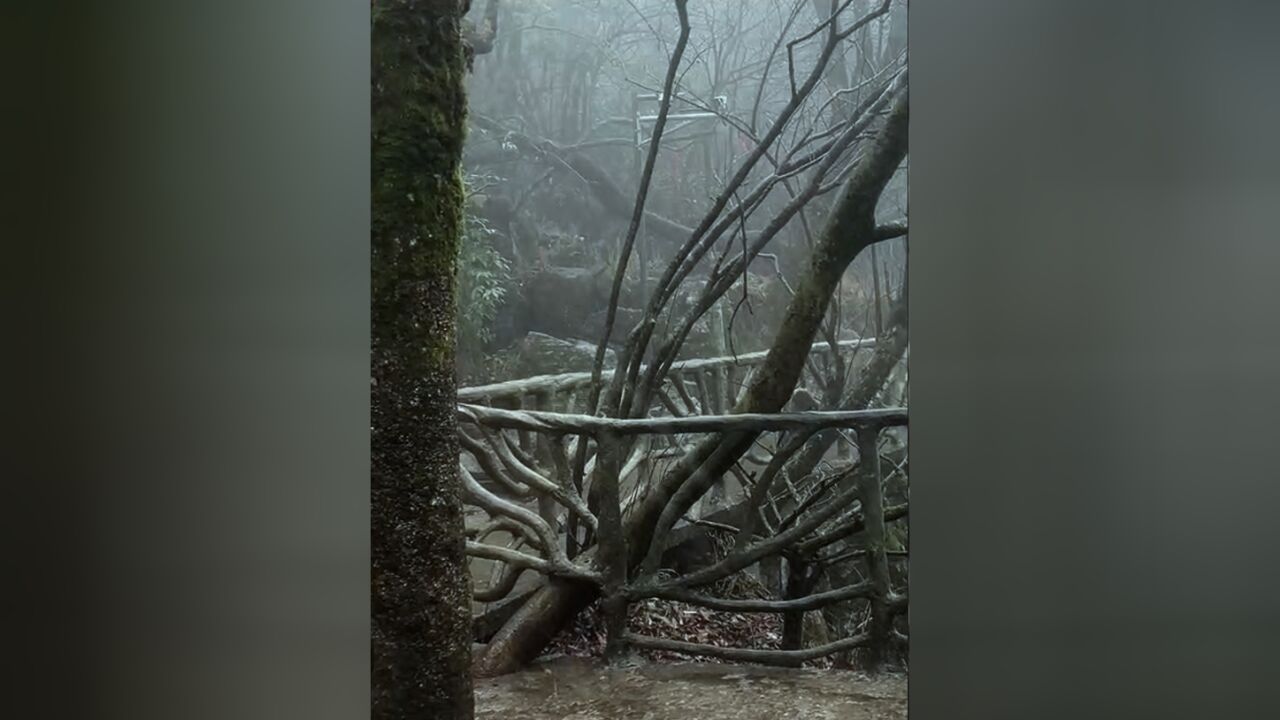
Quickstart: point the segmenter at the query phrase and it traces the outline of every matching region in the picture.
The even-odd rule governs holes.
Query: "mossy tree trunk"
[[[470,591],[464,556],[463,515],[455,422],[455,267],[463,200],[460,165],[465,128],[464,49],[460,23],[465,3],[460,0],[375,0],[372,21],[372,330],[371,447],[372,717],[456,720],[473,718],[474,706],[470,675]]]

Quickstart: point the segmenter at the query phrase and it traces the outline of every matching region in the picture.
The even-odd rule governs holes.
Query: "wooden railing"
[[[745,385],[750,372],[765,360],[767,351],[674,362],[667,374],[667,388],[676,391],[686,408],[697,410],[694,414],[704,414],[717,404],[732,403]],[[580,406],[572,400],[576,394],[589,388],[591,381],[590,371],[537,376],[485,385],[461,388],[457,391],[459,403],[505,405],[515,403],[522,407],[529,406],[526,400],[541,397],[547,399],[550,408],[569,413]],[[859,350],[873,348],[876,342],[875,337],[838,341],[835,352],[856,354]],[[834,351],[830,343],[822,342],[813,344],[810,355],[811,360],[822,360]],[[606,383],[612,378],[613,370],[604,370],[602,380]],[[722,394],[711,393],[711,388],[723,388]]]
[[[710,656],[732,661],[790,665],[860,648],[868,666],[878,666],[893,642],[906,639],[893,625],[906,606],[905,591],[895,590],[888,567],[906,554],[886,546],[887,525],[907,516],[905,500],[890,505],[885,498],[885,481],[906,471],[902,461],[885,473],[879,443],[886,429],[906,427],[907,411],[899,407],[852,411],[807,411],[772,414],[727,414],[752,368],[764,360],[765,353],[695,360],[674,364],[652,416],[625,420],[575,413],[575,396],[589,388],[590,373],[543,376],[459,390],[458,415],[466,458],[462,470],[469,503],[489,517],[469,527],[468,554],[495,566],[491,581],[476,589],[477,601],[492,602],[507,596],[525,571],[596,584],[606,605],[619,606],[649,598],[690,603],[718,610],[778,613],[792,617],[840,603],[863,602],[869,618],[862,632],[814,647],[776,650],[720,647],[624,633],[610,639],[611,644]],[[641,466],[660,474],[688,452],[688,438],[712,433],[755,436],[755,447],[732,470],[742,496],[716,525],[734,532],[733,548],[714,562],[678,575],[647,562],[631,568],[622,560],[622,582],[608,552],[585,551],[621,527],[617,522],[646,492]],[[706,587],[778,556],[791,563],[822,567],[836,563],[856,566],[862,577],[826,591],[804,588],[765,599],[724,598],[705,593]],[[576,478],[589,477],[603,439],[631,438],[631,449],[616,482],[629,481],[611,514]],[[790,477],[787,465],[818,433],[840,432],[848,456],[804,477]],[[857,352],[875,340],[856,340],[812,347],[818,363],[825,352]],[[586,443],[587,472],[576,476],[569,467],[580,443]],[[650,555],[655,558],[668,538],[654,537]]]

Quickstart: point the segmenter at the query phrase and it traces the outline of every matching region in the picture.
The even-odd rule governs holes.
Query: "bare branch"
[[[505,471],[493,448],[491,439],[486,436],[489,444],[483,444],[476,440],[463,429],[459,428],[458,436],[461,446],[475,459],[487,476],[500,485],[512,496],[521,499],[531,497],[532,489],[517,482]]]
[[[690,35],[690,25],[687,10],[687,0],[675,0],[680,26],[680,33],[669,61],[659,111],[652,130],[649,146],[636,197],[634,209],[615,272],[606,314],[604,329],[597,347],[592,372],[593,381],[587,410],[594,413],[599,399],[601,375],[617,312],[622,285],[642,219],[655,165],[669,113],[677,72]]]
[[[511,549],[467,540],[466,551],[469,556],[501,561],[515,567],[535,570],[547,575],[571,578],[599,584],[600,578],[598,573],[577,566],[567,562],[553,562]]]
[[[527,568],[519,567],[504,563],[502,572],[498,580],[487,587],[473,590],[472,599],[477,602],[486,603],[495,602],[507,597],[514,589],[520,577]]]
[[[799,413],[742,413],[738,414],[622,419],[594,416],[532,411],[518,411],[463,404],[458,407],[459,421],[507,429],[516,429],[557,434],[593,434],[609,432],[621,435],[695,433],[792,430],[807,430],[837,427],[866,427],[875,428],[901,426],[908,424],[906,408],[882,408],[854,411],[819,411]]]
[[[863,634],[823,645],[801,650],[772,650],[731,648],[664,639],[641,635],[628,634],[624,639],[631,645],[641,648],[712,657],[733,662],[752,663],[781,666],[794,666],[797,661],[814,660],[865,645],[869,638]]]
[[[852,536],[862,531],[865,526],[864,519],[860,516],[837,528],[795,545],[794,551],[799,555],[809,555],[818,550],[831,544]],[[909,508],[907,504],[886,507],[884,515],[885,522],[890,522],[907,516]]]
[[[486,385],[458,389],[458,401],[468,403],[481,403],[539,393],[557,393],[588,386],[592,376],[590,372],[580,372],[536,376]],[[749,366],[765,361],[767,350],[739,355],[697,359],[672,363],[668,374],[687,370],[694,371],[720,366]],[[874,347],[876,338],[863,338],[839,341],[839,350],[856,350],[867,347]],[[819,353],[829,352],[831,348],[816,342],[810,352]],[[602,378],[610,378],[614,371],[610,370],[602,373]]]
[[[513,519],[533,532],[534,536],[531,540],[545,553],[554,556],[559,548],[555,531],[535,513],[500,498],[483,487],[466,468],[459,462],[459,469],[465,489],[470,499],[477,505],[494,515],[500,515]]]
[[[571,485],[566,483],[562,486],[546,478],[516,457],[510,445],[506,441],[495,443],[498,455],[505,465],[530,487],[553,498],[585,522],[594,532],[597,528],[597,519],[589,510],[586,504]]]
[[[838,602],[867,596],[871,586],[865,582],[799,598],[784,600],[743,600],[716,598],[680,589],[667,589],[651,593],[644,596],[667,600],[677,601],[721,611],[758,613],[776,613],[815,610]]]
[[[891,239],[903,236],[908,233],[908,228],[906,219],[902,219],[894,222],[879,224],[876,229],[876,239],[880,241]]]

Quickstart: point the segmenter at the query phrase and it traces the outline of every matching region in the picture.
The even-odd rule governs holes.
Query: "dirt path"
[[[538,664],[523,672],[476,682],[477,716],[480,720],[805,720],[897,720],[906,718],[907,682],[905,676],[893,675],[871,678],[853,672],[708,664],[647,665],[631,669],[609,669],[592,660],[562,658]]]

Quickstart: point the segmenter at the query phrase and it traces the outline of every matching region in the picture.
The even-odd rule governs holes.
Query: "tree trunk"
[[[798,287],[767,356],[734,412],[777,412],[790,398],[832,293],[849,264],[859,252],[876,240],[875,209],[881,193],[907,152],[908,98],[905,89],[896,99],[879,133],[840,193],[840,199],[822,233],[811,258],[809,271]],[[658,481],[625,519],[623,525],[632,566],[642,560],[660,523],[677,518],[750,447],[752,436],[745,432],[708,438],[692,448],[672,471]],[[590,585],[548,581],[499,633],[476,665],[478,674],[487,676],[511,672],[538,655],[559,630],[595,599],[598,590]]]
[[[823,409],[861,410],[870,408],[872,402],[885,386],[893,370],[901,360],[908,345],[909,331],[908,299],[905,275],[904,284],[899,296],[891,310],[887,335],[878,338],[872,357],[864,367],[850,392],[834,407],[828,407]],[[815,435],[800,454],[795,457],[783,471],[790,483],[797,483],[814,470],[840,435],[835,432],[828,431]],[[790,506],[784,502],[782,510],[789,510]]]
[[[476,677],[490,677],[512,672],[535,659],[557,634],[598,597],[599,589],[593,585],[550,577],[543,584],[490,641],[473,667]]]
[[[463,8],[461,0],[379,0],[373,4],[372,55],[371,501],[372,717],[465,720],[474,716],[470,673],[471,630],[469,581],[466,570],[455,414],[455,261],[462,218],[461,154],[465,129],[464,56],[459,24]]]

